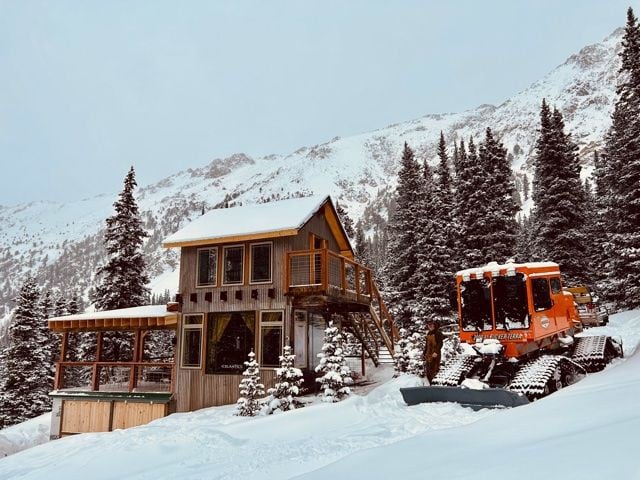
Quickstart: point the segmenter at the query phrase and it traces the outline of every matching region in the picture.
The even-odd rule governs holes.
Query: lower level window
[[[281,364],[279,358],[282,353],[283,311],[265,311],[261,312],[260,331],[260,337],[261,355],[260,362],[261,366],[270,367],[277,367]]]
[[[204,371],[208,374],[240,374],[245,370],[244,363],[247,359],[250,352],[254,347],[255,331],[255,311],[244,312],[210,313],[208,318],[207,335],[206,366]]]
[[[197,315],[185,315],[183,320],[182,343],[182,361],[181,366],[184,368],[201,368],[201,362],[202,329],[203,317],[202,313]]]

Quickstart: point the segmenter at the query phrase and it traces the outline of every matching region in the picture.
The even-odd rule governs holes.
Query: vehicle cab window
[[[533,295],[534,307],[535,311],[542,311],[550,309],[552,306],[552,302],[548,280],[545,278],[538,278],[532,280],[532,291]]]

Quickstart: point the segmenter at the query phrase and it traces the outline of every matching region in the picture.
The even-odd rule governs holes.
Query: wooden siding
[[[168,408],[167,404],[160,404],[136,402],[130,402],[116,401],[113,406],[112,423],[111,430],[128,428],[146,424],[152,421],[167,415]]]
[[[64,400],[62,404],[62,417],[60,435],[64,436],[81,433],[98,432],[106,432],[118,429],[123,429],[145,424],[153,420],[164,417],[168,414],[168,404],[147,402],[130,402],[114,400],[94,401],[72,400]]]
[[[70,434],[94,432],[105,432],[110,431],[111,407],[111,402],[86,401],[64,400],[62,410],[61,435]]]
[[[329,250],[340,253],[340,249],[332,231],[324,215],[321,211],[311,218],[300,230],[298,235],[293,238],[290,244],[292,250],[306,250],[310,248],[309,241],[309,234],[311,233],[324,239],[327,240]]]
[[[191,411],[206,407],[223,405],[235,403],[239,396],[239,385],[243,375],[204,375],[201,370],[195,370],[179,369],[178,380],[176,387],[176,411],[181,412]],[[262,369],[260,374],[262,382],[267,390],[275,385],[275,369]]]

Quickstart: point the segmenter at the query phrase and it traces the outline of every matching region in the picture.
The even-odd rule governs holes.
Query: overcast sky
[[[178,1],[0,0],[0,153],[3,183],[0,204],[6,205],[35,200],[67,201],[119,190],[129,165],[135,165],[140,185],[155,181],[185,168],[201,166],[216,158],[240,151],[253,155],[288,153],[301,146],[323,142],[337,135],[348,136],[431,113],[461,111],[485,103],[500,103],[538,79],[587,44],[598,42],[623,23],[630,0],[378,1]]]

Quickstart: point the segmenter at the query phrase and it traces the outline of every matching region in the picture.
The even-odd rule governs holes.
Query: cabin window
[[[204,248],[202,249],[198,249],[198,274],[197,285],[198,287],[209,286],[216,286],[217,282],[217,264],[218,248]]]
[[[181,366],[184,368],[201,368],[202,332],[203,334],[203,314],[185,315],[183,320],[182,343],[182,359]]]
[[[540,279],[533,279],[532,284],[534,307],[535,311],[541,311],[550,309],[552,307],[552,303],[548,281],[545,277]]]
[[[261,354],[260,361],[260,366],[271,367],[278,367],[280,364],[279,358],[282,353],[283,327],[283,311],[262,311],[260,321],[260,350]]]
[[[493,326],[492,321],[491,292],[491,284],[487,278],[465,281],[460,284],[460,291],[462,318],[462,327],[464,331],[480,331],[492,330]]]
[[[232,246],[223,248],[224,254],[223,285],[235,285],[243,283],[244,269],[244,246]]]
[[[205,374],[241,374],[245,369],[244,362],[248,360],[248,355],[254,347],[255,341],[255,312],[250,310],[245,312],[210,313],[208,317],[206,361]]]
[[[526,279],[522,273],[517,273],[512,276],[501,276],[493,278],[493,296],[496,328],[503,330],[520,329],[529,328],[529,317],[526,284]]]
[[[251,283],[270,283],[272,280],[272,243],[263,243],[259,244],[252,244],[250,248],[251,252]]]
[[[550,279],[550,285],[552,293],[556,294],[561,292],[562,289],[561,284],[560,278],[555,277]]]

